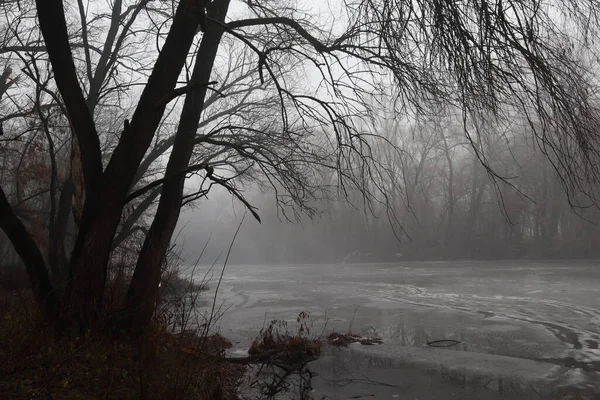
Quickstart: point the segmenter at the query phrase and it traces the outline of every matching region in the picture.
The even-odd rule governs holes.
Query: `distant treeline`
[[[567,198],[559,172],[528,138],[527,131],[504,135],[506,140],[493,140],[482,135],[478,145],[488,164],[499,176],[490,176],[458,128],[446,123],[445,128],[387,127],[390,139],[403,150],[401,157],[382,148],[377,153],[391,173],[372,184],[386,189],[388,199],[371,198],[367,203],[362,193],[348,192],[349,204],[338,201],[322,201],[317,206],[320,213],[312,219],[302,217],[299,221],[287,222],[269,193],[250,195],[251,202],[257,207],[263,223],[246,220],[236,244],[232,261],[250,263],[354,262],[385,262],[398,260],[511,259],[563,259],[600,257],[600,212],[588,204],[581,193],[570,192]],[[189,253],[208,237],[195,238],[195,233],[206,229],[206,215],[218,216],[218,221],[210,225],[213,237],[206,254],[221,252],[228,241],[240,215],[231,213],[231,202],[214,200],[199,214],[186,213],[185,248]]]

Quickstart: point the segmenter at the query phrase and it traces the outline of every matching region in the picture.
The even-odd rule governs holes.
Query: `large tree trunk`
[[[71,264],[71,277],[67,290],[68,308],[65,315],[66,320],[76,319],[80,328],[87,329],[97,318],[99,307],[102,302],[113,239],[121,217],[121,213],[138,167],[151,141],[163,115],[169,96],[175,85],[197,30],[200,13],[196,0],[182,0],[179,4],[168,36],[141,97],[129,127],[123,131],[121,138],[105,171],[101,195],[96,198],[87,198],[79,234],[73,252]]]
[[[75,323],[83,331],[96,319],[98,309],[102,301],[106,277],[106,271],[114,236],[125,200],[135,174],[145,152],[150,144],[189,51],[201,17],[203,4],[194,0],[182,0],[179,4],[168,36],[155,64],[153,71],[140,99],[129,128],[124,131],[104,174],[102,168],[99,140],[92,117],[79,85],[69,45],[62,0],[36,0],[41,29],[55,76],[56,82],[68,112],[70,121],[80,149],[86,196],[79,232],[71,258],[70,273],[62,315],[65,324]]]
[[[173,147],[165,173],[167,178],[163,184],[158,208],[138,259],[127,297],[126,312],[130,329],[134,333],[144,329],[152,318],[161,275],[161,267],[180,213],[185,177],[181,172],[188,167],[194,146],[197,129],[203,109],[207,90],[203,85],[200,89],[187,93]],[[213,22],[204,34],[200,45],[191,79],[192,84],[208,83],[224,28],[219,24]],[[224,23],[230,0],[212,2],[207,9],[208,18]]]

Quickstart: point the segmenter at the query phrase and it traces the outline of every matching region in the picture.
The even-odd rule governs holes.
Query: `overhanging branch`
[[[99,139],[92,116],[87,107],[84,95],[80,86],[68,39],[67,28],[63,5],[61,0],[36,0],[39,23],[53,70],[56,83],[64,102],[71,123],[81,151],[81,159],[86,193],[91,196],[97,195],[102,181],[102,157]]]
[[[318,53],[327,52],[332,51],[333,47],[325,45],[318,39],[309,33],[298,21],[285,17],[266,17],[264,18],[257,18],[238,20],[227,23],[227,28],[232,29],[263,25],[285,25],[291,28],[313,46]]]
[[[134,199],[141,196],[156,187],[171,179],[175,179],[179,177],[188,173],[201,170],[207,167],[207,163],[200,163],[202,164],[193,165],[189,167],[184,170],[166,177],[162,178],[151,183],[139,189],[134,191],[128,195],[126,199],[126,203],[128,203]]]

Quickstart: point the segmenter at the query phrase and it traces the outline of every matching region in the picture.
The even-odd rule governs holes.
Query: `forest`
[[[598,258],[598,211],[586,197],[567,197],[559,174],[532,140],[524,122],[516,122],[504,128],[501,138],[495,125],[480,129],[478,148],[486,157],[486,163],[498,176],[490,173],[481,163],[471,144],[463,136],[461,122],[451,118],[421,125],[402,124],[382,118],[373,127],[387,136],[400,151],[395,153],[384,147],[376,149],[378,160],[386,171],[380,182],[368,183],[389,188],[390,198],[382,197],[368,203],[359,191],[353,191],[345,201],[326,199],[314,203],[312,216],[292,216],[279,211],[270,192],[262,193],[252,185],[246,189],[250,202],[258,207],[262,222],[245,221],[231,258],[239,263],[282,263],[434,261],[449,260],[587,259]],[[192,206],[184,209],[178,231],[177,247],[191,263],[199,253],[196,249],[208,241],[203,262],[209,262],[220,253],[244,210],[230,201],[227,192],[211,195],[212,201],[201,209]]]

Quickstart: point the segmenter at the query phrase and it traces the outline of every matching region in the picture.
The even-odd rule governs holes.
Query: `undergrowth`
[[[273,320],[267,327],[262,329],[258,336],[253,342],[248,352],[251,356],[264,355],[268,355],[292,362],[296,361],[300,362],[314,360],[321,354],[321,348],[322,344],[319,338],[311,337],[312,322],[309,314],[303,311],[298,315],[297,320],[298,326],[295,331],[289,331],[287,321],[277,320]]]
[[[235,398],[236,383],[243,372],[243,366],[222,363],[215,363],[213,359],[192,358],[181,349],[201,346],[206,354],[220,355],[227,344],[211,336],[199,337],[187,331],[174,334],[159,326],[155,326],[141,338],[133,340],[91,334],[71,340],[56,339],[38,324],[31,299],[16,298],[4,293],[0,299],[0,390],[0,399],[224,399]],[[22,309],[27,304],[28,310]]]
[[[153,324],[143,336],[131,339],[114,329],[120,306],[123,302],[131,272],[125,259],[110,266],[102,322],[87,335],[74,338],[57,338],[51,328],[41,324],[26,275],[18,268],[0,268],[0,283],[0,399],[92,399],[235,399],[237,383],[244,371],[245,366],[218,361],[232,344],[217,334],[212,334],[214,324],[219,315],[215,313],[209,321],[199,310],[206,304],[202,294],[208,288],[204,281],[195,283],[193,270],[186,277],[179,268],[178,257],[174,256],[164,266],[161,283],[161,290],[157,304]],[[190,357],[189,349],[200,351],[206,357]]]

